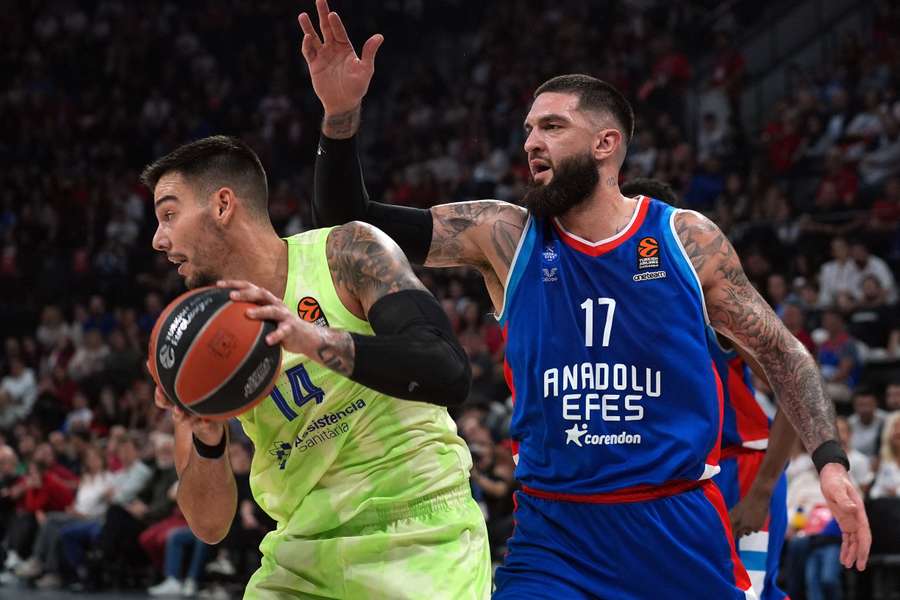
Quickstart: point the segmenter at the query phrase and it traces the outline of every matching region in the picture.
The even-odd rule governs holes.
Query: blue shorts
[[[740,558],[748,572],[755,591],[760,600],[782,600],[788,596],[776,584],[779,562],[785,538],[787,523],[786,488],[786,476],[782,474],[773,492],[769,509],[769,518],[761,531],[743,537],[736,541]],[[756,477],[765,455],[765,451],[753,451],[726,458],[720,459],[721,472],[712,479],[719,487],[729,510],[733,508],[746,494]]]
[[[520,492],[516,493],[516,524],[503,567],[497,568],[495,600],[547,599],[568,600],[582,599],[641,600],[662,598],[692,600],[703,598],[747,600],[754,597],[746,572],[736,556],[724,503],[716,486],[708,481],[690,490],[654,499],[611,504],[586,503],[544,499]]]

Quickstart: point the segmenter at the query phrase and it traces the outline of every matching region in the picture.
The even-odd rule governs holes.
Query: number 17
[[[608,305],[603,333],[602,346],[608,347],[616,304],[615,298],[597,298],[598,305]],[[593,346],[593,318],[594,304],[592,299],[588,298],[580,305],[585,311],[585,344],[588,348]]]

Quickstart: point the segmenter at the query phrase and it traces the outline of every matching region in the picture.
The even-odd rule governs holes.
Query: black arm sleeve
[[[356,136],[346,139],[334,139],[321,135],[316,159],[312,210],[313,224],[317,227],[339,225],[355,220],[367,222],[377,227],[394,239],[413,264],[424,264],[430,247],[432,232],[432,218],[429,210],[391,205],[369,201],[358,153]]]
[[[471,384],[471,368],[466,355],[455,336],[448,318],[440,305],[430,293],[420,290],[403,290],[380,298],[369,310],[368,319],[376,336],[370,336],[350,333],[355,345],[354,369],[349,378],[382,393],[399,398],[446,406],[457,406],[466,400]]]

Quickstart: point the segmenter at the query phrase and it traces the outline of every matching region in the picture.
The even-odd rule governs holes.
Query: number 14
[[[607,305],[606,321],[604,326],[602,344],[603,347],[608,347],[616,304],[615,298],[597,298],[598,305]],[[580,305],[585,311],[585,346],[592,347],[594,342],[593,333],[593,320],[594,304],[592,299],[588,298]]]

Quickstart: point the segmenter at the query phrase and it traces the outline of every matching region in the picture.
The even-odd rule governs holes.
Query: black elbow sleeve
[[[383,297],[370,308],[368,319],[376,336],[351,334],[355,345],[354,371],[349,378],[375,390],[399,398],[446,406],[456,406],[466,401],[471,385],[471,368],[466,355],[455,336],[448,318],[440,305],[430,293],[420,290],[404,290]]]

